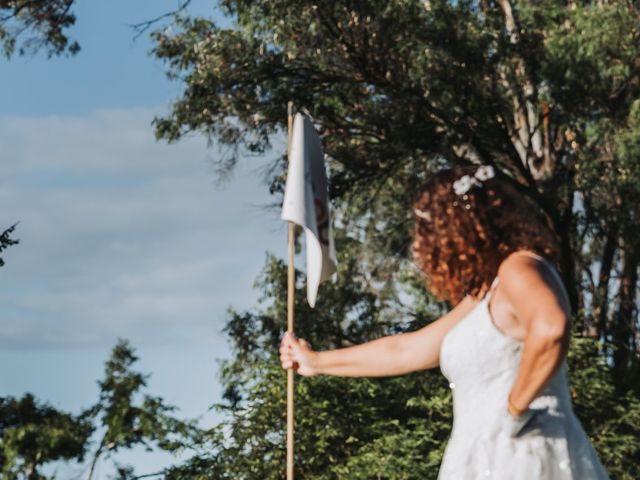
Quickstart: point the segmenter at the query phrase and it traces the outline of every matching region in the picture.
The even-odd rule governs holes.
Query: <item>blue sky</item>
[[[78,25],[70,31],[83,47],[78,57],[46,59],[44,55],[0,61],[0,158],[3,174],[0,178],[0,228],[20,221],[16,234],[21,243],[5,252],[6,266],[0,269],[0,363],[0,395],[20,396],[28,391],[60,408],[76,412],[95,401],[104,361],[118,338],[130,339],[141,359],[138,369],[152,374],[148,390],[180,408],[185,417],[203,416],[204,425],[216,420],[206,409],[220,398],[216,360],[230,355],[222,331],[229,306],[241,310],[255,306],[258,294],[251,287],[269,252],[284,257],[287,233],[276,210],[265,208],[272,201],[262,175],[271,157],[246,159],[227,183],[217,185],[213,165],[219,152],[195,135],[174,145],[156,143],[150,123],[155,115],[166,113],[171,101],[179,96],[180,86],[165,79],[163,67],[148,55],[151,45],[145,35],[135,41],[128,25],[174,9],[178,3],[146,0],[79,1],[75,10]],[[135,452],[120,459],[135,462],[143,474],[162,465],[167,458]],[[217,17],[211,1],[193,0],[189,13]],[[103,465],[97,478],[106,478],[109,468]]]

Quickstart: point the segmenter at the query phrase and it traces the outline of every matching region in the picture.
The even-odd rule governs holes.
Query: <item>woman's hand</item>
[[[298,339],[293,335],[286,332],[283,337],[280,347],[280,356],[282,367],[285,369],[294,368],[300,375],[307,376],[312,376],[318,373],[314,367],[314,361],[318,354],[312,350],[307,342],[303,339]]]
[[[514,415],[509,411],[508,407],[504,407],[501,412],[500,428],[506,435],[513,438],[519,436],[532,420],[539,411],[528,409],[521,413]]]

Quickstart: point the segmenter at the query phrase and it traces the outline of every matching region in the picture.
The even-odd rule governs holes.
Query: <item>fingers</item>
[[[308,356],[312,351],[309,343],[303,339],[297,339],[294,334],[287,332],[283,335],[279,350],[282,367],[285,369],[293,368],[297,370],[300,364],[306,364],[306,360]]]
[[[281,364],[283,369],[295,368],[297,363],[294,357],[294,346],[298,341],[295,336],[287,332],[284,333],[280,346],[280,356]]]
[[[280,353],[282,354],[283,352],[292,351],[293,349],[299,341],[293,336],[287,333],[286,332],[281,341],[280,348]]]
[[[302,339],[298,339],[295,335],[286,331],[282,338],[281,343],[280,349],[286,348],[290,348],[294,350],[298,349],[300,346],[304,346],[308,348],[309,343]]]

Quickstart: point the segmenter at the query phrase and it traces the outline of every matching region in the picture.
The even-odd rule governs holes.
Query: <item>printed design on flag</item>
[[[329,222],[328,209],[325,203],[321,199],[317,198],[314,200],[316,208],[316,220],[318,228],[318,239],[320,243],[326,246],[329,246]]]
[[[313,180],[313,176],[307,167],[305,174],[305,181],[307,185],[310,185],[313,195],[316,215],[315,214],[318,238],[321,244],[328,247],[329,245],[329,237],[330,233],[329,224],[330,219],[329,216],[329,210],[326,202],[321,196],[317,194],[317,190],[316,185]]]

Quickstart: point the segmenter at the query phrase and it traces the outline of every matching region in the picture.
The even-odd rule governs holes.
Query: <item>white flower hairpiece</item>
[[[454,182],[453,185],[455,193],[460,196],[466,194],[471,187],[475,185],[480,185],[480,182],[473,176],[468,175],[464,175]]]
[[[495,173],[494,168],[490,165],[483,165],[478,168],[474,176],[479,180],[482,182],[494,177]]]
[[[417,208],[415,208],[414,211],[415,215],[425,220],[430,222],[431,220],[431,213],[427,211],[423,211]]]
[[[453,183],[453,187],[456,194],[460,196],[466,194],[472,186],[481,186],[481,183],[495,176],[495,171],[491,165],[483,165],[477,169],[473,176],[468,174],[461,177]]]

